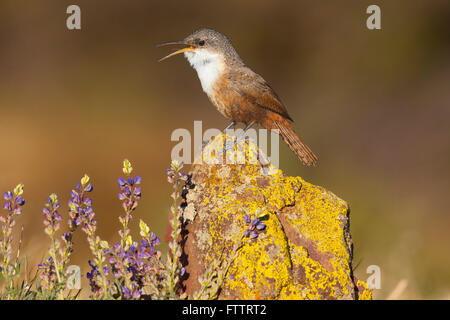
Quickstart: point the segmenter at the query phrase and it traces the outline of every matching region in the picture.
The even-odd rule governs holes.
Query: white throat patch
[[[205,50],[198,50],[194,51],[189,51],[183,52],[186,58],[194,69],[196,70],[202,86],[204,92],[208,94],[208,95],[212,95],[212,88],[214,84],[217,79],[221,74],[223,70],[223,62],[218,54],[213,54]]]

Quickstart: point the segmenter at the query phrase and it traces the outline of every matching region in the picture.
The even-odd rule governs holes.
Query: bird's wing
[[[277,94],[265,80],[260,76],[247,67],[243,67],[229,72],[227,75],[229,88],[239,94],[251,103],[257,106],[278,114],[292,121],[293,121]]]

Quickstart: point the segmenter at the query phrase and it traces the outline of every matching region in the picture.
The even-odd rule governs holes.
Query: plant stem
[[[178,270],[178,249],[179,251],[178,243],[178,239],[180,232],[180,225],[179,221],[180,217],[179,213],[180,211],[177,206],[179,195],[178,176],[174,178],[173,190],[174,188],[173,197],[173,204],[171,209],[173,217],[172,224],[172,233],[171,250],[172,258],[170,267],[171,275],[169,283],[169,293],[171,297],[176,298],[175,288],[177,283],[177,276],[176,274]]]

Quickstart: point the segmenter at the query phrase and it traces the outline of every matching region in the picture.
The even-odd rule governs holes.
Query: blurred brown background
[[[387,298],[403,278],[409,284],[399,298],[450,298],[450,247],[448,197],[449,192],[450,40],[450,5],[447,0],[437,1],[241,1],[50,1],[0,0],[0,190],[4,192],[22,181],[25,185],[26,207],[17,224],[24,224],[24,254],[37,263],[49,245],[43,231],[41,208],[50,193],[56,192],[62,202],[65,216],[70,190],[85,172],[90,175],[94,185],[93,195],[99,234],[108,241],[117,241],[121,210],[116,182],[124,158],[130,159],[136,172],[143,176],[143,198],[133,221],[133,230],[137,230],[137,223],[141,217],[160,235],[164,234],[170,203],[170,186],[166,183],[165,170],[170,161],[170,152],[175,143],[169,140],[175,128],[193,129],[193,120],[203,120],[203,128],[224,128],[228,123],[212,106],[203,92],[195,72],[181,55],[161,64],[156,61],[172,49],[154,47],[157,42],[181,39],[199,27],[211,27],[229,36],[244,61],[271,83],[281,97],[295,121],[296,128],[320,158],[319,167],[303,167],[286,146],[281,144],[280,166],[288,174],[301,176],[336,193],[351,204],[351,229],[355,246],[356,275],[364,281],[367,277],[366,268],[370,265],[379,265],[382,273],[381,289],[375,291],[375,298]],[[83,275],[87,272],[88,245],[81,230],[75,238],[75,251],[72,263],[81,265]],[[66,27],[66,7],[74,3],[81,7],[82,31],[69,31]],[[371,31],[366,28],[366,9],[371,3],[381,6],[382,30]]]

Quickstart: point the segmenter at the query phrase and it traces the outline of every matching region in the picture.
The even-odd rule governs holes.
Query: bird
[[[276,130],[281,137],[302,163],[308,166],[317,164],[318,158],[294,130],[293,120],[288,113],[286,108],[277,94],[265,79],[248,67],[243,61],[233,46],[229,38],[220,32],[208,28],[204,28],[195,31],[182,40],[159,43],[158,47],[170,45],[182,45],[182,48],[158,60],[163,61],[171,57],[182,53],[197,73],[203,90],[211,102],[223,116],[231,120],[230,125],[225,128],[224,132],[238,123],[244,123],[246,127],[244,132],[256,123],[269,130]]]

